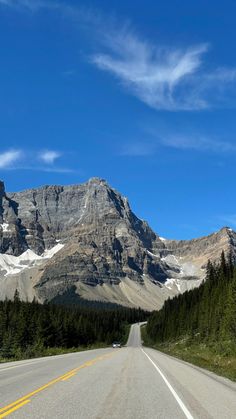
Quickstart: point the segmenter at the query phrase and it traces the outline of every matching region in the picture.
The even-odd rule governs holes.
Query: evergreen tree
[[[0,358],[18,358],[36,356],[43,354],[46,348],[77,348],[81,346],[86,346],[98,343],[109,344],[114,340],[122,340],[126,333],[126,324],[138,321],[146,320],[149,314],[141,309],[131,309],[119,306],[99,303],[100,304],[86,302],[80,306],[76,305],[68,307],[49,304],[41,305],[34,300],[32,303],[20,301],[18,291],[15,291],[14,301],[0,301]]]
[[[178,339],[187,336],[193,340],[207,343],[214,342],[221,340],[230,341],[232,344],[232,348],[236,349],[236,268],[234,267],[232,253],[226,258],[224,252],[222,252],[219,265],[213,265],[209,260],[206,270],[206,278],[199,288],[194,289],[176,297],[171,300],[167,300],[161,310],[152,314],[149,318],[146,331],[149,337],[153,342],[164,342]]]

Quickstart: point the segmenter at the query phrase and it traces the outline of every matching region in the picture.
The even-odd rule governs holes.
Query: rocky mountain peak
[[[96,184],[94,185],[99,184],[97,185],[101,184],[109,186],[108,185],[108,184],[106,180],[102,178],[97,177],[93,177],[89,179],[88,182],[90,184]]]
[[[13,193],[5,195],[5,204],[2,208],[2,219],[4,218],[6,224],[14,223],[19,225],[18,231],[25,246],[14,249],[14,254],[18,255],[26,247],[41,255],[45,250],[54,246],[58,240],[70,241],[72,236],[77,236],[92,231],[97,233],[103,229],[106,234],[112,234],[120,236],[130,235],[131,230],[142,241],[146,243],[147,246],[152,247],[152,240],[156,240],[156,235],[149,229],[148,225],[140,220],[132,213],[127,199],[121,196],[121,194],[113,189],[109,185],[104,179],[96,178],[92,178],[87,182],[79,185],[61,186],[44,186],[37,189],[29,189],[22,192]],[[13,252],[9,246],[9,253]],[[5,252],[8,252],[5,246]]]
[[[236,233],[229,227],[225,226],[218,231],[208,236],[206,236],[206,239],[213,245],[216,243],[221,243],[222,250],[224,250],[227,254],[229,251],[229,246],[234,245],[236,246]]]
[[[225,226],[223,227],[219,230],[219,233],[224,234],[228,235],[226,236],[230,236],[235,233],[233,231],[230,227],[226,226]]]
[[[104,179],[96,178],[91,178],[88,182],[84,184],[85,190],[85,195],[84,199],[85,203],[84,208],[87,211],[84,211],[84,215],[89,216],[96,217],[99,219],[106,217],[107,219],[109,216],[114,217],[117,215],[117,217],[124,217],[126,208],[125,204],[124,199],[119,193],[112,188],[110,186]]]
[[[66,186],[48,185],[15,193],[5,193],[4,182],[0,182],[0,278],[5,285],[5,291],[0,287],[0,297],[15,295],[13,288],[10,294],[9,289],[15,281],[18,285],[18,289],[24,289],[24,296],[34,295],[41,301],[49,300],[74,289],[81,297],[117,302],[123,304],[154,308],[161,305],[165,298],[200,284],[205,274],[205,268],[208,260],[217,261],[223,249],[226,254],[230,251],[236,257],[236,233],[228,227],[224,227],[220,231],[198,239],[177,241],[162,239],[153,231],[146,222],[140,219],[132,212],[127,199],[109,185],[103,178],[91,178],[87,183]],[[8,284],[8,275],[13,275],[14,279]],[[18,272],[14,277],[13,272]]]

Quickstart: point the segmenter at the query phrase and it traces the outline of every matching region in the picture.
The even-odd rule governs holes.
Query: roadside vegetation
[[[224,253],[222,253],[220,264],[213,264],[209,261],[207,268],[206,279],[200,287],[187,292],[172,299],[167,300],[161,310],[152,314],[149,319],[146,327],[143,331],[143,340],[147,346],[151,346],[164,352],[203,367],[236,381],[236,268],[233,264],[231,254],[226,261]]]
[[[91,307],[87,306],[72,306],[68,307],[60,305],[48,304],[43,305],[33,301],[32,303],[19,301],[18,292],[16,292],[14,301],[8,301],[0,302],[0,362],[14,360],[57,354],[101,347],[109,345],[115,340],[125,344],[128,336],[129,324],[146,319],[147,313],[140,309],[132,309],[119,306],[96,304],[92,303]]]

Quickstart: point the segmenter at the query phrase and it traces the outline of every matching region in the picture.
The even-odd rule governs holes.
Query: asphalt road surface
[[[9,417],[17,418],[52,419],[56,418],[107,419],[143,419],[166,418],[175,419],[208,418],[231,419],[236,418],[236,384],[227,379],[221,378],[204,370],[158,352],[141,346],[139,325],[132,325],[127,347],[119,349],[108,348],[64,355],[10,363],[0,364],[0,418]]]

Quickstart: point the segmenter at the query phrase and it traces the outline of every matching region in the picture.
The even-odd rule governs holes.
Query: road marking
[[[19,365],[9,366],[4,368],[0,368],[0,372],[11,369],[22,367],[29,365],[37,364],[38,363],[42,361],[36,361],[38,362],[34,361],[36,362],[30,362]]]
[[[61,377],[61,381],[65,381],[63,380],[65,379],[69,376],[73,374],[73,375],[81,369],[86,367],[86,365],[84,364],[79,367],[75,369],[70,371]]]
[[[74,369],[69,371],[44,385],[33,391],[29,393],[12,403],[2,408],[0,408],[0,418],[4,417],[2,414],[3,411],[5,416],[10,413],[9,409],[13,411],[11,408],[15,409],[18,405],[20,407],[24,405],[27,400],[27,404],[28,403],[28,399],[56,383],[63,380],[65,378],[72,374],[74,374],[80,370],[80,369],[85,368],[88,366],[88,362],[90,363],[94,363],[100,360],[108,357],[114,355],[114,352],[103,355],[102,357],[100,356],[86,362],[80,366]]]
[[[194,419],[193,417],[187,408],[178,395],[165,376],[160,369],[149,356],[143,349],[141,349],[142,351],[152,364],[161,376],[164,381],[174,397],[182,410],[187,418],[188,419]]]
[[[75,375],[76,373],[75,372],[73,373],[68,375],[61,380],[64,381],[65,381],[69,379]]]
[[[9,410],[8,410],[4,413],[0,415],[0,418],[4,418],[15,411],[22,407],[30,402],[30,400],[28,399],[22,402],[23,403],[18,404],[14,407]]]
[[[43,358],[37,360],[33,360],[28,362],[23,362],[19,365],[10,365],[7,367],[0,367],[0,372],[11,369],[23,367],[29,365],[33,365],[42,362],[48,361],[49,359],[51,360],[55,360],[59,358],[63,358],[69,355],[76,354],[79,352],[74,352],[76,353],[71,353],[60,355],[43,357]]]

